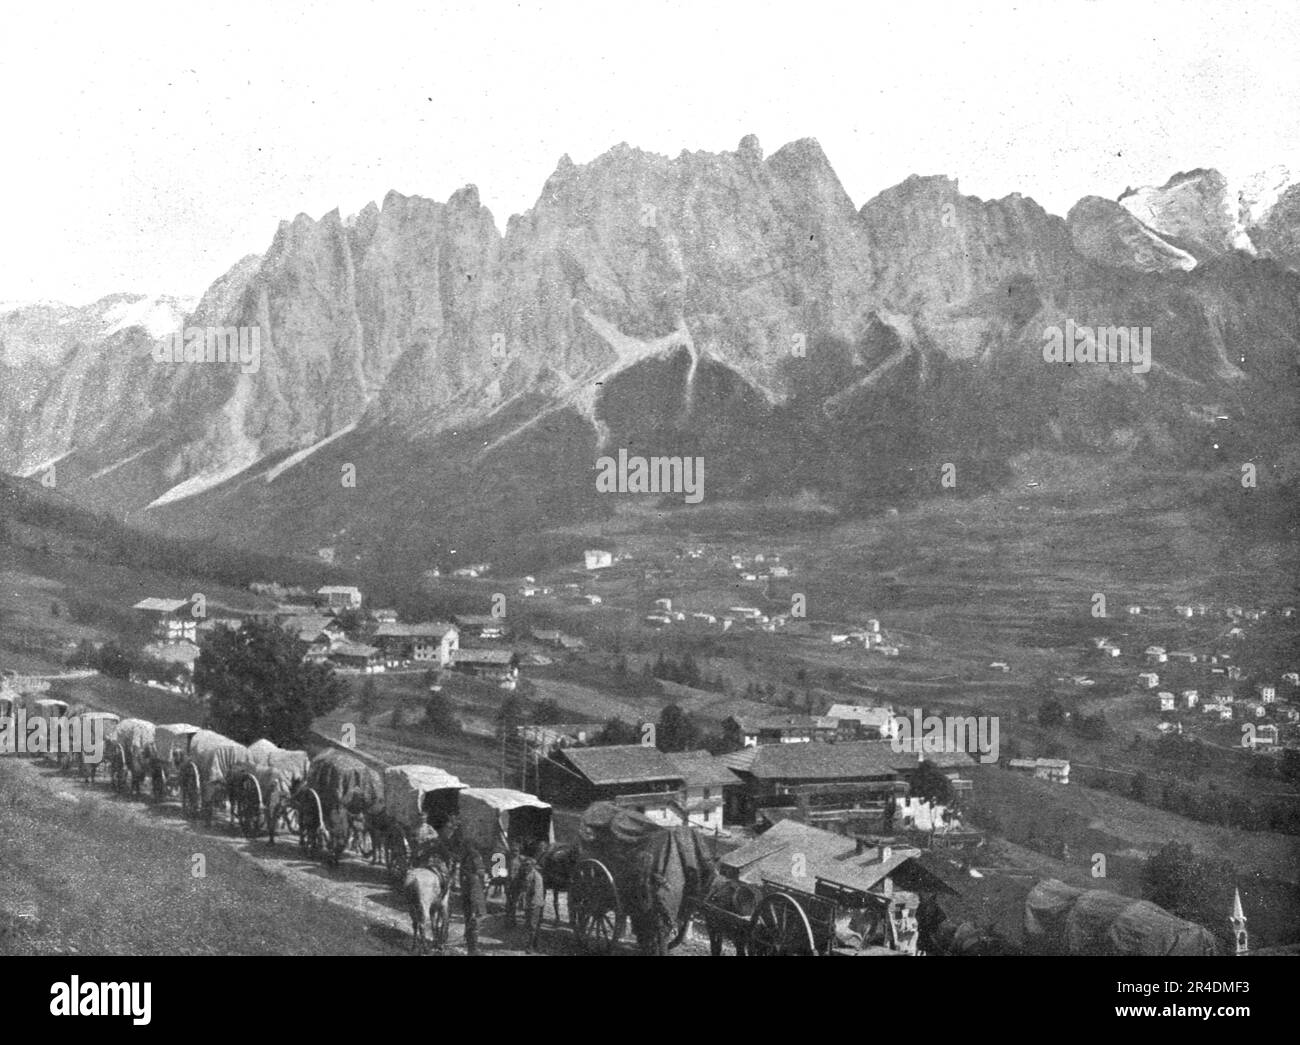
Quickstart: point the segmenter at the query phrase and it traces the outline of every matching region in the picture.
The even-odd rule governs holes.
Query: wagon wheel
[[[250,773],[240,779],[235,791],[235,799],[238,805],[237,815],[243,835],[251,840],[261,834],[263,801],[259,780]]]
[[[293,800],[282,802],[280,816],[286,831],[291,834],[297,834],[300,828],[301,820],[299,811]]]
[[[197,819],[201,813],[202,805],[201,785],[197,766],[192,762],[187,762],[182,766],[180,787],[183,813],[187,819]]]
[[[115,791],[120,794],[125,794],[129,785],[129,774],[123,745],[114,743],[111,756],[112,778],[112,785]]]
[[[815,956],[816,952],[812,929],[802,908],[795,899],[784,893],[777,892],[764,896],[751,920],[748,954],[760,956]]]
[[[411,855],[407,839],[404,833],[400,828],[394,827],[388,830],[385,845],[386,854],[385,861],[389,882],[395,885],[403,882],[411,866]]]
[[[623,933],[626,921],[612,875],[604,864],[594,859],[583,859],[576,867],[570,882],[569,895],[570,922],[584,950],[590,953],[607,954],[611,952]]]

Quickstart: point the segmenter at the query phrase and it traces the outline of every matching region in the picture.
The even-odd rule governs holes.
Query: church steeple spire
[[[1248,942],[1246,926],[1246,919],[1242,906],[1239,889],[1235,889],[1232,913],[1230,919],[1234,935],[1234,955],[1245,955],[1248,951]]]

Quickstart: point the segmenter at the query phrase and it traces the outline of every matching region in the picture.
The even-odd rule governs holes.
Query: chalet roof
[[[381,623],[375,631],[375,638],[431,638],[440,639],[449,632],[455,630],[453,625],[447,622],[434,621],[406,624],[391,622]]]
[[[891,777],[896,775],[895,759],[888,746],[870,742],[853,743],[805,743],[761,745],[747,772],[758,779],[841,779]]]
[[[563,753],[571,764],[595,786],[668,780],[684,780],[683,773],[664,753],[652,746],[635,744],[581,748],[567,748]]]
[[[380,651],[375,647],[360,643],[344,642],[335,647],[333,652],[333,656],[360,657],[370,658],[378,655]]]
[[[500,627],[504,625],[504,619],[489,615],[456,615],[454,619],[455,623],[461,626],[484,627]]]
[[[834,729],[836,725],[835,721],[828,717],[794,714],[758,718],[748,717],[735,719],[742,732],[791,730],[800,729]]]
[[[806,825],[791,819],[783,819],[757,839],[720,858],[720,864],[735,870],[741,879],[755,883],[765,879],[788,884],[810,892],[818,880],[861,891],[870,891],[903,864],[918,857],[921,850],[908,847],[892,847],[886,860],[882,848],[868,847],[860,854],[855,839]],[[803,876],[792,876],[795,854],[802,856]]]
[[[507,649],[461,649],[452,652],[452,664],[473,664],[504,666],[511,664],[515,657],[514,651]]]
[[[827,717],[832,719],[854,721],[866,725],[886,727],[895,716],[891,708],[859,705],[837,704],[832,704],[827,711]]]
[[[668,760],[680,771],[688,787],[713,787],[734,785],[739,783],[739,779],[730,769],[723,765],[706,749],[687,752],[667,753]]]
[[[360,589],[354,586],[324,586],[316,590],[316,594],[325,595],[337,594],[360,595]]]
[[[138,610],[165,613],[174,613],[187,605],[189,600],[185,599],[173,599],[148,597],[135,604],[132,608]]]
[[[883,755],[896,770],[905,771],[916,768],[923,761],[942,769],[970,766],[975,764],[975,760],[970,754],[960,751],[923,751],[919,753],[907,750],[893,751],[893,742],[888,740],[861,742],[873,746],[883,751]]]
[[[325,631],[333,631],[341,633],[342,629],[335,618],[323,615],[304,615],[290,617],[283,621],[281,627],[294,633],[302,640],[310,642]]]

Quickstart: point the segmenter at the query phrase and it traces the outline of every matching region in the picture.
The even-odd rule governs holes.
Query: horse
[[[556,923],[560,924],[559,903],[559,893],[568,891],[572,875],[580,858],[579,847],[569,843],[541,846],[536,855],[537,864],[542,874],[545,888],[552,893]]]
[[[412,868],[405,877],[402,888],[412,926],[413,950],[417,955],[425,953],[429,940],[425,930],[427,924],[435,948],[440,953],[444,950],[448,934],[451,879],[446,865],[439,859],[434,858],[429,867]]]

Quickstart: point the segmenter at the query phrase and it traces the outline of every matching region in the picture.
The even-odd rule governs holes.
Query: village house
[[[786,715],[757,719],[732,717],[724,722],[724,728],[730,735],[738,737],[744,747],[764,745],[808,743],[814,741],[822,742],[835,739],[838,732],[838,724],[833,718],[807,715]]]
[[[1199,698],[1198,690],[1193,689],[1182,690],[1180,695],[1183,705],[1186,709],[1193,709],[1197,706]]]
[[[496,682],[504,689],[514,689],[518,679],[519,655],[510,650],[506,649],[458,649],[451,653],[450,667],[472,676]]]
[[[344,642],[334,645],[328,659],[333,661],[341,668],[367,673],[379,673],[385,670],[384,658],[380,650],[376,647],[360,643]]]
[[[322,604],[332,610],[338,611],[347,610],[360,610],[363,600],[361,591],[355,586],[324,586],[317,590],[316,595]]]
[[[1255,700],[1246,700],[1238,702],[1234,707],[1236,714],[1241,717],[1247,719],[1265,717],[1267,709],[1262,702]]]
[[[196,642],[198,619],[193,616],[190,600],[149,597],[137,602],[133,607],[139,617],[148,622],[151,627],[151,634],[163,643]]]
[[[667,613],[672,612],[672,602],[671,598],[656,598],[653,603],[654,607]]]
[[[390,661],[414,661],[435,663],[442,668],[450,663],[452,653],[459,649],[459,631],[453,624],[434,621],[409,624],[387,623],[380,625],[372,638]]]
[[[653,746],[634,744],[608,746],[559,748],[540,766],[541,792],[547,801],[577,809],[584,808],[597,801],[610,801],[631,808],[660,823],[673,826],[683,823],[687,815],[684,804],[686,787],[683,772],[663,753]]]
[[[1276,685],[1269,683],[1260,683],[1255,686],[1255,690],[1261,702],[1265,704],[1270,704],[1275,702],[1277,698]]]
[[[1176,707],[1176,697],[1172,692],[1162,691],[1157,696],[1159,711],[1174,711]]]
[[[456,615],[454,621],[461,636],[485,640],[498,640],[503,638],[505,634],[505,619],[490,615]]]
[[[386,608],[372,610],[369,615],[372,621],[379,624],[392,623],[396,623],[400,617],[395,609]]]
[[[603,550],[586,550],[584,553],[584,561],[586,570],[597,570],[611,567],[613,563],[613,557],[611,552]]]
[[[1014,771],[1031,773],[1037,779],[1068,786],[1069,779],[1070,761],[1061,759],[1040,758],[1009,759],[1006,766]]]
[[[725,802],[725,789],[740,787],[740,780],[733,772],[721,764],[706,749],[687,752],[668,753],[667,758],[682,774],[684,785],[684,806],[688,825],[716,833],[722,831]]]
[[[301,641],[313,645],[323,643],[331,650],[335,645],[346,641],[347,637],[343,627],[335,617],[316,614],[286,617],[281,623],[281,627],[292,634]]]
[[[1300,673],[1294,672],[1287,672],[1282,675],[1282,681],[1292,686],[1300,687]]]
[[[1166,650],[1162,647],[1156,646],[1150,646],[1144,652],[1144,656],[1150,661],[1156,663],[1162,663],[1167,662],[1168,658]]]
[[[1140,615],[1142,612],[1142,607],[1139,605],[1128,605],[1126,608],[1128,615]]]
[[[718,760],[739,776],[744,786],[729,795],[728,823],[752,824],[761,815],[770,820],[791,816],[807,824],[834,824],[868,830],[884,828],[892,817],[898,796],[907,794],[908,786],[895,766],[898,756],[888,743],[864,741],[832,744],[769,744],[724,756]]]
[[[1198,658],[1196,654],[1190,651],[1173,651],[1168,654],[1168,658],[1172,661],[1176,661],[1188,665],[1196,663]]]
[[[1149,689],[1159,685],[1160,677],[1156,672],[1143,672],[1138,675],[1139,680]]]
[[[897,735],[898,727],[893,708],[856,705],[832,704],[826,712],[826,717],[836,721],[838,739],[846,740],[865,739],[892,739]]]

